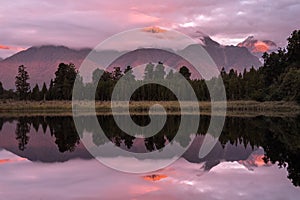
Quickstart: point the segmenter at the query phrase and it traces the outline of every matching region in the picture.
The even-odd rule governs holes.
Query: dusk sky
[[[63,45],[76,48],[89,47],[93,47],[108,37],[119,32],[134,28],[153,26],[160,26],[175,29],[187,33],[198,30],[207,34],[217,41],[222,44],[231,44],[235,45],[251,35],[258,39],[268,39],[273,41],[279,46],[286,46],[286,39],[294,29],[299,29],[300,21],[300,4],[299,0],[279,0],[275,1],[265,0],[230,0],[226,1],[220,0],[203,1],[191,0],[168,0],[164,1],[158,0],[150,1],[130,0],[118,0],[110,1],[88,0],[84,1],[78,0],[18,0],[12,1],[4,0],[0,0],[1,5],[0,10],[0,57],[4,58],[31,46],[47,44]]]

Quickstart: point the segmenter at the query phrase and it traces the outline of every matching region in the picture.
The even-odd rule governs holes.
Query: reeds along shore
[[[61,114],[72,115],[72,111],[88,112],[94,102],[90,102],[84,101],[76,102],[76,106],[72,107],[72,101],[12,101],[7,100],[3,101],[0,101],[0,112],[2,115],[7,114],[16,114],[20,115],[25,114],[52,114],[50,115]],[[295,115],[300,114],[300,107],[297,103],[293,102],[276,101],[268,102],[246,101],[229,101],[225,103],[227,104],[226,111],[227,115],[266,115],[270,116],[285,115]],[[211,114],[211,102],[184,102],[184,106],[181,108],[179,102],[175,101],[131,101],[129,106],[130,114],[147,114],[150,107],[156,104],[163,106],[166,112],[176,114],[185,113],[190,114]],[[111,101],[96,101],[95,104],[96,112],[100,114],[111,114]],[[214,102],[215,110],[218,115],[218,111],[224,114],[224,102]],[[122,104],[118,104],[117,107],[117,112],[124,113],[128,108]],[[195,108],[199,106],[200,113]]]

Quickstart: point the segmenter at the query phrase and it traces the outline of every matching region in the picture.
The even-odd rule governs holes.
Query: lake
[[[120,172],[110,168],[97,161],[86,148],[81,139],[87,136],[95,147],[107,146],[108,141],[89,125],[77,131],[72,116],[15,116],[0,117],[0,199],[117,199],[259,199],[298,199],[300,195],[300,116],[282,117],[268,117],[264,116],[248,117],[226,117],[225,123],[222,133],[212,151],[203,158],[199,158],[198,154],[210,122],[210,116],[201,116],[197,133],[187,133],[179,137],[174,138],[182,117],[175,115],[169,115],[163,128],[156,136],[142,138],[143,133],[135,137],[127,134],[119,129],[111,115],[98,115],[97,119],[110,143],[128,152],[139,153],[162,151],[166,145],[176,145],[183,148],[189,145],[188,149],[180,158],[170,165],[151,173],[135,174]],[[111,154],[105,157],[123,166],[139,165],[143,166],[144,161],[137,159],[133,161],[127,157]],[[145,126],[151,121],[147,115],[133,115],[132,120],[141,126]],[[86,125],[92,120],[90,116],[80,116],[80,120]],[[153,159],[149,161],[159,164],[161,160]]]

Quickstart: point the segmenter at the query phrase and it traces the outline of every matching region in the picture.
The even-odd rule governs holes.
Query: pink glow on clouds
[[[142,13],[136,12],[131,12],[129,15],[129,22],[134,23],[138,23],[136,24],[142,23],[140,24],[148,23],[152,23],[154,24],[159,23],[159,18],[148,15]]]
[[[286,0],[279,0],[271,3],[265,0],[254,2],[250,4],[245,1],[241,1],[231,0],[227,1],[219,0],[208,1],[180,0],[169,0],[163,1],[157,0],[151,1],[129,0],[104,1],[94,0],[81,1],[79,0],[48,0],[42,1],[33,0],[19,1],[5,1],[1,3],[0,11],[1,37],[2,43],[25,48],[36,45],[48,44],[63,45],[71,47],[93,47],[108,37],[119,32],[134,28],[153,26],[161,26],[181,30],[182,26],[192,26],[227,44],[235,44],[250,35],[254,35],[257,39],[268,39],[273,41],[280,46],[285,45],[286,39],[293,29],[299,28],[299,24],[298,20],[300,16],[299,10],[300,6],[300,2],[296,0],[284,1]],[[7,56],[20,50],[16,49],[11,52],[0,50],[0,57]]]
[[[11,48],[9,46],[1,45],[0,44],[0,49],[4,49],[7,50]]]
[[[14,50],[18,51],[25,50],[25,48],[19,47],[10,46],[2,45],[0,43],[0,49],[5,50]]]
[[[21,47],[17,47],[13,46],[1,45],[0,43],[0,59],[2,55],[3,56],[5,57],[12,54],[26,49],[27,48]]]

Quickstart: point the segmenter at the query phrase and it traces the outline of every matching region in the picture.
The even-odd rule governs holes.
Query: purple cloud
[[[34,45],[49,44],[55,44],[64,45],[72,47],[93,47],[106,38],[121,31],[133,28],[149,26],[163,26],[180,30],[185,27],[193,27],[210,35],[214,39],[221,43],[228,44],[236,44],[248,36],[253,35],[259,39],[268,39],[272,40],[280,46],[286,45],[286,39],[293,30],[299,28],[300,8],[300,3],[296,0],[281,0],[273,2],[265,0],[256,1],[246,0],[235,0],[223,1],[219,0],[207,1],[202,1],[186,0],[188,1],[175,0],[143,2],[137,0],[129,1],[124,0],[110,1],[105,1],[89,0],[91,1],[67,0],[63,1],[53,0],[40,1],[36,0],[21,0],[17,2],[11,1],[1,2],[0,12],[1,34],[0,44],[7,46],[16,46],[26,48]],[[0,51],[0,57],[4,57],[18,51],[9,51],[2,49]]]

